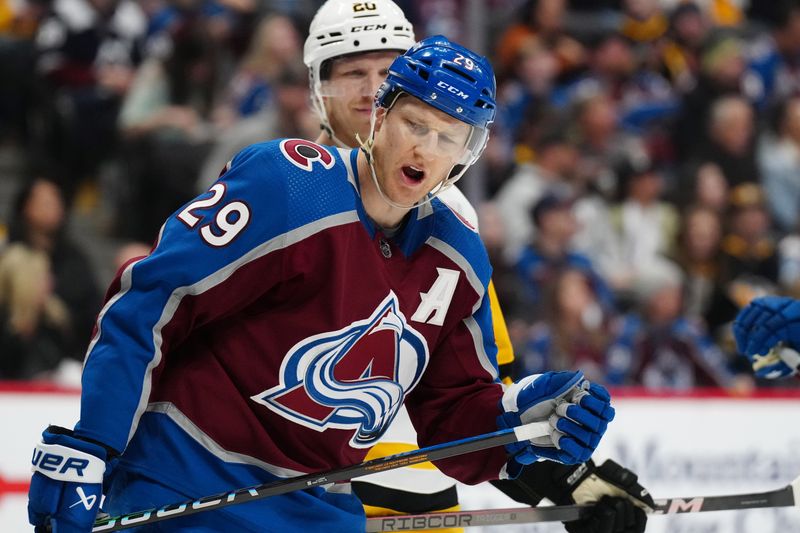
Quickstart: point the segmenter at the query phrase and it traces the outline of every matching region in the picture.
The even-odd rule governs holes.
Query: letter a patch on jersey
[[[288,352],[281,365],[280,384],[250,398],[293,422],[320,431],[330,428],[356,430],[349,444],[357,448],[371,447],[385,431],[399,410],[406,395],[417,385],[429,360],[429,353],[426,339],[411,327],[400,310],[397,296],[391,291],[367,319],[355,322],[340,330],[312,336],[298,343]]]
[[[433,325],[442,326],[456,288],[460,274],[460,271],[442,268],[437,268],[438,276],[428,292],[420,294],[422,301],[410,319],[414,321]]]

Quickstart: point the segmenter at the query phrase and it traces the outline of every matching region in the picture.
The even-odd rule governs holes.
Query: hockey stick
[[[205,511],[212,510],[295,491],[349,480],[356,477],[426,462],[433,461],[535,438],[549,434],[551,428],[548,422],[537,422],[507,429],[375,459],[351,466],[279,480],[256,486],[205,497],[192,501],[166,505],[159,508],[140,511],[116,517],[101,518],[95,522],[92,532],[103,532],[120,530]]]
[[[585,517],[591,512],[591,504],[527,508],[513,508],[391,516],[368,518],[366,532],[425,530],[447,528],[460,528],[476,526],[489,526],[575,520]],[[661,499],[656,501],[656,507],[652,514],[669,514],[781,507],[800,506],[800,476],[791,483],[781,489],[766,492],[732,495]]]

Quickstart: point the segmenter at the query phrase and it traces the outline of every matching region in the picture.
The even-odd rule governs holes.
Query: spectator
[[[542,319],[531,327],[522,345],[516,350],[515,375],[519,376],[544,372],[548,369],[579,369],[599,383],[605,382],[605,356],[609,341],[609,310],[604,308],[593,287],[591,279],[582,269],[568,267],[559,273],[545,289]]]
[[[679,268],[671,262],[661,259],[651,263],[641,271],[636,283],[637,311],[625,316],[618,326],[618,332],[609,351],[609,383],[639,385],[652,389],[667,388],[681,390],[706,386],[726,387],[734,385],[733,374],[729,369],[726,355],[711,339],[700,324],[688,320],[683,314],[683,298],[684,280]]]
[[[240,119],[253,116],[270,103],[275,83],[290,68],[303,68],[300,50],[300,41],[298,33],[290,19],[283,16],[276,15],[264,18],[260,21],[254,34],[247,53],[241,62],[214,110],[214,122],[219,129],[224,131]]]
[[[495,135],[502,135],[507,144],[518,140],[531,114],[537,113],[542,114],[542,110],[548,107],[555,80],[558,74],[559,65],[557,57],[538,37],[530,36],[519,45],[516,58],[511,67],[511,76],[501,85],[498,104],[498,116],[497,120],[499,128]]]
[[[723,96],[749,96],[744,89],[746,63],[743,43],[736,37],[725,33],[711,35],[704,44],[701,59],[700,73],[695,87],[682,98],[674,126],[672,141],[678,161],[685,161],[697,154],[698,150],[705,149],[709,143],[708,134],[709,115],[712,108],[712,103]]]
[[[771,218],[766,206],[766,199],[762,188],[756,184],[746,183],[732,189],[730,199],[730,210],[726,221],[727,230],[722,243],[722,259],[721,281],[730,282],[743,276],[753,276],[761,278],[770,283],[777,283],[779,261],[775,242],[771,235]]]
[[[196,188],[200,192],[206,190],[217,178],[229,160],[242,149],[251,144],[280,137],[313,138],[318,132],[319,125],[308,106],[309,92],[307,74],[305,66],[289,65],[275,79],[272,84],[273,100],[252,116],[243,119],[233,124],[215,139],[211,149],[205,158],[199,173]]]
[[[132,87],[124,102],[120,117],[120,127],[125,139],[125,158],[126,180],[132,190],[117,210],[126,215],[117,221],[122,236],[145,241],[153,241],[163,220],[184,202],[193,197],[195,182],[203,160],[212,143],[211,109],[219,89],[219,51],[210,38],[209,29],[201,18],[189,18],[174,28],[172,50],[168,57],[161,59],[151,56],[138,70]]]
[[[747,183],[731,190],[728,210],[725,220],[725,234],[722,241],[719,261],[718,290],[714,292],[705,316],[709,330],[719,342],[734,351],[730,326],[739,310],[756,297],[777,293],[780,268],[780,256],[770,231],[771,223],[763,191],[757,184]]]
[[[64,302],[54,294],[50,262],[46,252],[35,250],[22,243],[13,243],[0,256],[0,379],[26,380],[46,378],[65,359],[77,356],[72,351],[70,315]]]
[[[101,297],[93,267],[85,253],[67,234],[65,203],[59,186],[48,178],[38,177],[25,183],[16,196],[12,209],[12,217],[9,224],[9,243],[22,243],[34,250],[45,253],[49,260],[54,295],[64,302],[70,318],[71,333],[68,339],[71,343],[68,352],[72,357],[81,359],[86,349],[94,324]]]
[[[116,122],[122,100],[128,89],[141,56],[146,27],[145,16],[135,0],[54,0],[51,13],[41,24],[36,39],[38,54],[37,69],[45,83],[45,90],[40,101],[41,121],[49,126],[40,132],[39,149],[53,159],[60,170],[59,178],[68,202],[82,180],[94,178],[101,162],[115,154],[117,135]]]
[[[620,32],[626,37],[636,43],[648,44],[656,42],[664,36],[668,27],[668,20],[659,0],[623,0],[623,18]]]
[[[681,227],[678,235],[675,256],[676,263],[683,269],[686,280],[685,313],[690,319],[703,320],[709,310],[714,294],[721,290],[719,283],[721,246],[723,231],[721,215],[714,209],[701,205],[695,205],[685,209],[681,218]]]
[[[220,53],[228,52],[240,35],[246,44],[251,36],[251,27],[237,27],[237,19],[252,20],[252,11],[258,6],[251,0],[222,1],[214,0],[143,0],[148,16],[147,41],[147,57],[163,58],[169,56],[174,43],[176,32],[180,32],[183,27],[198,24],[206,29],[208,38],[212,40]]]
[[[477,209],[481,237],[489,256],[490,263],[493,267],[492,278],[494,282],[498,301],[502,303],[502,309],[510,329],[512,325],[512,318],[525,316],[527,310],[521,296],[522,290],[522,283],[513,265],[508,263],[504,257],[504,248],[506,240],[506,229],[497,204],[493,201],[488,201],[481,204]]]
[[[797,61],[800,54],[800,5],[794,0],[775,0],[771,2],[752,2],[752,4],[769,4],[769,11],[763,19],[769,31],[760,34],[751,47],[750,73],[755,77],[752,85],[760,88],[760,107],[764,109],[791,96],[798,94],[800,90],[800,66]]]
[[[646,68],[638,62],[630,41],[620,34],[612,32],[602,35],[592,43],[587,70],[579,76],[553,91],[553,103],[558,106],[565,106],[582,100],[587,101],[590,95],[601,93],[615,103],[608,113],[615,118],[614,126],[618,122],[633,130],[645,131],[664,121],[674,113],[677,108],[677,101],[674,96],[674,92],[668,81],[654,70]]]
[[[618,272],[623,272],[628,275],[618,275],[620,280],[627,281],[628,285],[619,285],[615,288],[624,294],[630,291],[638,276],[645,274],[649,264],[654,262],[661,256],[671,253],[674,249],[679,223],[678,214],[674,206],[663,200],[664,184],[661,173],[646,156],[631,158],[620,165],[618,171],[621,202],[614,206],[611,213],[612,223],[619,241],[619,259],[617,265]]]
[[[699,185],[694,180],[698,178],[700,168],[709,164],[715,165],[721,172],[729,189],[743,183],[760,181],[756,152],[755,133],[756,126],[754,112],[748,101],[739,96],[727,96],[714,101],[711,105],[707,126],[708,136],[704,145],[696,149],[692,158],[685,164],[680,179],[680,189],[697,192]],[[698,201],[694,198],[688,201]]]
[[[783,233],[800,231],[800,97],[793,97],[784,102],[778,109],[775,129],[762,135],[758,157],[758,163],[769,208],[776,224]]]
[[[513,70],[521,48],[528,42],[530,37],[536,37],[556,55],[559,66],[558,72],[561,77],[582,66],[585,61],[585,50],[579,42],[564,31],[564,24],[567,4],[566,0],[527,0],[522,9],[522,14],[500,35],[496,49],[496,68],[499,80],[503,81]]]
[[[613,308],[613,297],[607,284],[597,272],[589,258],[573,250],[571,243],[577,229],[577,222],[572,211],[574,198],[567,192],[557,189],[546,192],[537,202],[531,212],[531,217],[537,229],[535,236],[530,245],[524,248],[516,265],[524,290],[523,296],[528,312],[525,318],[529,321],[541,318],[543,311],[543,294],[548,286],[552,284],[563,271],[568,268],[578,269],[586,275],[600,303],[605,309]]]
[[[47,1],[35,0],[23,0],[15,2],[3,0],[0,3],[0,80],[4,80],[0,85],[0,143],[8,138],[25,145],[29,143],[30,127],[30,115],[34,101],[33,97],[36,85],[35,65],[36,61],[36,50],[34,39],[39,25],[47,13]]]
[[[781,288],[787,295],[796,299],[800,297],[800,235],[796,232],[787,235],[779,241],[778,246],[780,261],[778,282]]]
[[[571,114],[579,158],[575,174],[576,179],[581,183],[581,187],[590,187],[602,194],[608,201],[614,199],[618,185],[617,167],[632,154],[645,153],[645,147],[641,137],[623,131],[620,127],[619,107],[609,94],[602,90],[591,92],[573,103]]]
[[[706,207],[721,215],[727,211],[730,188],[724,174],[718,165],[713,162],[706,162],[697,167],[694,175],[689,177],[690,182],[694,185],[678,192],[678,203],[685,206],[695,204]]]
[[[518,165],[511,177],[499,190],[495,199],[506,230],[505,259],[511,264],[516,262],[523,247],[534,239],[535,229],[530,217],[530,211],[547,188],[559,184],[569,184],[575,171],[578,155],[576,148],[563,133],[553,131],[542,135],[536,145],[536,159],[534,163]]]
[[[701,53],[703,43],[707,37],[710,29],[710,24],[708,19],[698,6],[693,1],[680,4],[674,8],[669,17],[669,28],[665,39],[658,47],[659,69],[667,78],[678,92],[685,93],[691,90],[695,86],[700,71]]]
[[[578,180],[576,190],[576,199],[573,209],[578,225],[578,229],[572,241],[574,250],[583,254],[590,258],[603,278],[607,280],[612,288],[627,287],[630,283],[628,271],[619,268],[621,258],[620,242],[613,225],[611,211],[611,206],[604,196],[597,191],[593,184]]]

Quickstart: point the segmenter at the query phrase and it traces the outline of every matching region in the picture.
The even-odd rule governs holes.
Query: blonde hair
[[[51,286],[50,260],[44,252],[32,249],[22,244],[11,244],[0,256],[0,307],[4,308],[7,314],[7,320],[14,331],[23,336],[29,336],[33,334],[41,321],[61,329],[66,329],[69,324],[69,313],[64,303],[52,293]]]

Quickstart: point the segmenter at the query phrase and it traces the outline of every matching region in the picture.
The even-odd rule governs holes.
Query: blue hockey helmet
[[[411,95],[439,110],[472,126],[473,132],[464,155],[448,179],[452,182],[459,178],[469,165],[473,164],[481,154],[488,140],[488,132],[496,113],[496,84],[493,69],[487,59],[458,44],[452,42],[442,35],[436,35],[422,40],[394,60],[389,69],[389,73],[376,95],[376,105],[390,109],[401,94]]]

